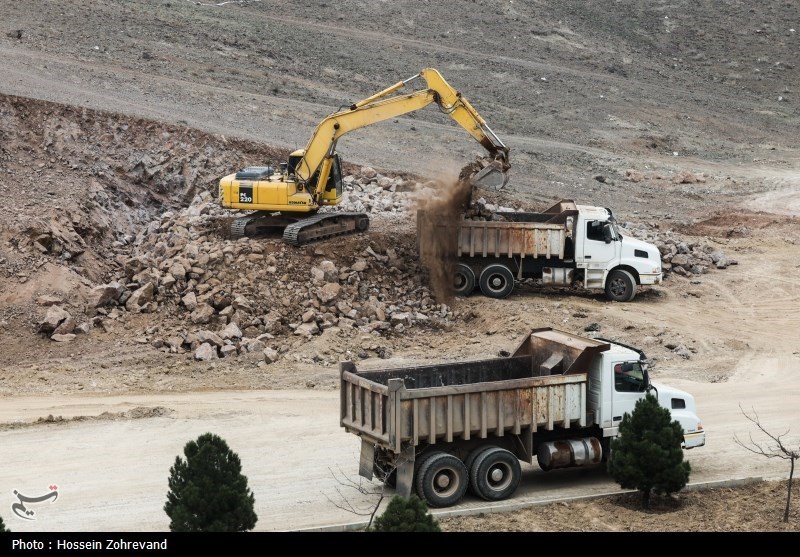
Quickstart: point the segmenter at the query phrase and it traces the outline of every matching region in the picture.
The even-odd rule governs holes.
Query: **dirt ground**
[[[797,511],[790,513],[788,522],[783,522],[787,489],[787,482],[764,482],[748,486],[685,491],[675,496],[653,498],[649,509],[643,509],[640,493],[631,493],[575,502],[556,503],[498,515],[470,515],[439,519],[440,527],[448,532],[654,532],[797,532]]]
[[[727,2],[722,6],[685,1],[650,3],[618,1],[612,7],[575,2],[474,2],[455,13],[444,4],[409,2],[304,2],[74,1],[25,0],[0,6],[0,216],[0,397],[37,396],[68,400],[71,395],[210,391],[232,389],[338,389],[338,362],[351,358],[378,365],[488,357],[510,348],[531,328],[551,326],[582,334],[591,331],[643,348],[653,362],[654,379],[683,385],[735,383],[742,388],[796,373],[800,364],[800,289],[797,284],[800,200],[797,3]],[[137,283],[132,261],[176,246],[180,236],[222,252],[226,244],[210,230],[188,230],[186,211],[215,197],[219,177],[249,165],[282,160],[290,150],[303,146],[322,117],[429,67],[435,68],[472,103],[511,151],[512,178],[504,191],[483,193],[488,201],[511,208],[544,209],[560,199],[610,207],[627,229],[648,239],[688,246],[695,253],[723,252],[730,264],[667,274],[663,285],[644,288],[630,304],[610,303],[597,293],[521,284],[505,301],[481,297],[437,301],[416,253],[415,217],[422,185],[450,179],[482,150],[462,129],[432,107],[353,132],[337,145],[349,175],[358,179],[369,166],[399,186],[374,198],[369,233],[293,250],[270,238],[230,247],[241,250],[215,278],[231,308],[237,295],[245,296],[263,318],[249,323],[281,357],[268,364],[260,352],[200,362],[175,336],[195,335],[199,328],[175,291],[158,291],[147,311],[126,311],[122,304],[95,312],[91,289],[115,281]],[[549,508],[443,519],[443,528],[452,531],[797,531],[798,513],[781,523],[786,481],[769,481],[754,487],[687,491],[642,511],[632,495],[553,504]],[[360,279],[383,311],[424,311],[427,319],[387,330],[334,327],[306,337],[289,330],[309,309],[326,313],[303,297],[296,305],[287,285],[303,284],[324,259],[344,274],[366,260]],[[40,322],[53,304],[66,309],[87,331],[61,343],[40,332]],[[797,448],[800,414],[773,418],[768,407],[756,410]]]

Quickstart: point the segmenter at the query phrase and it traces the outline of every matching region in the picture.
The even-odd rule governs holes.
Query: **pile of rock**
[[[445,327],[460,316],[434,296],[424,281],[425,272],[417,259],[412,225],[408,235],[382,235],[382,246],[363,235],[349,237],[343,243],[298,249],[283,243],[281,239],[225,239],[218,231],[230,214],[219,209],[208,191],[196,196],[188,208],[165,212],[142,228],[125,246],[117,246],[116,264],[119,270],[113,280],[90,289],[84,319],[75,318],[57,304],[51,305],[38,330],[61,342],[97,326],[110,331],[129,314],[153,313],[173,323],[168,334],[159,334],[156,326],[139,340],[166,352],[191,354],[198,360],[233,357],[242,354],[259,354],[267,362],[275,362],[288,348],[286,338],[308,339],[332,327],[381,337],[419,326]],[[413,192],[429,187],[408,180],[383,176],[365,167],[358,176],[346,176],[346,198],[335,210],[368,212],[373,215],[397,214],[411,216],[419,202]],[[683,240],[676,235],[645,224],[622,223],[623,229],[634,236],[655,243],[661,251],[664,272],[689,275],[736,263],[714,248]],[[472,205],[474,215],[515,210],[479,199]]]
[[[416,326],[442,326],[455,317],[448,305],[436,302],[421,280],[422,272],[411,249],[396,238],[386,245],[373,245],[366,236],[348,238],[351,251],[323,245],[299,250],[279,240],[227,239],[216,233],[220,219],[231,215],[219,210],[209,194],[201,194],[183,211],[168,211],[142,229],[133,241],[129,255],[116,257],[120,270],[116,280],[94,287],[87,301],[89,322],[111,330],[114,322],[131,313],[152,313],[184,323],[179,333],[166,336],[149,335],[148,343],[168,352],[191,352],[196,359],[205,360],[247,353],[262,353],[266,362],[276,361],[286,348],[285,337],[310,338],[333,326],[369,334],[386,335]],[[415,185],[403,179],[388,179],[366,168],[360,177],[347,177],[347,196],[338,209],[384,213],[409,212],[413,199],[404,193]],[[40,332],[55,332],[52,318],[40,323]]]

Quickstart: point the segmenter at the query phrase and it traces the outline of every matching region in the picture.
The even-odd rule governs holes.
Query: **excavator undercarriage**
[[[232,220],[229,227],[229,238],[235,240],[244,237],[256,237],[268,235],[276,235],[282,232],[283,241],[291,245],[300,246],[347,234],[351,234],[366,231],[369,226],[369,218],[366,213],[354,212],[335,212],[317,213],[312,215],[275,213],[264,211],[257,211],[250,214]]]

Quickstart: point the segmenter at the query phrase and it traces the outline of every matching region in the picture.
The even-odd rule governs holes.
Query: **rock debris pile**
[[[286,338],[308,339],[332,327],[358,334],[385,336],[402,333],[410,327],[443,327],[464,316],[438,300],[423,278],[427,275],[414,250],[413,210],[419,204],[414,194],[432,186],[398,178],[388,178],[366,167],[359,174],[346,177],[347,198],[338,209],[365,211],[376,217],[393,215],[405,224],[405,233],[349,236],[301,248],[285,245],[280,238],[243,238],[232,242],[220,236],[218,223],[230,215],[219,209],[209,193],[198,194],[185,210],[168,210],[142,228],[131,241],[129,253],[115,257],[118,268],[115,280],[92,287],[86,297],[85,321],[51,302],[38,330],[57,341],[67,341],[98,326],[108,330],[126,313],[159,314],[179,324],[171,335],[146,334],[147,343],[165,352],[188,353],[198,361],[234,357],[243,354],[256,354],[270,364],[291,348]],[[671,232],[661,232],[652,225],[623,223],[623,231],[656,244],[661,250],[665,272],[688,276],[706,273],[711,267],[722,268],[734,263],[719,251],[701,243],[687,242]],[[481,198],[476,201],[474,212],[483,214],[514,209],[490,204]],[[389,218],[391,230],[398,230]]]
[[[26,319],[37,332],[61,343],[94,331],[119,332],[133,315],[148,314],[152,321],[134,340],[164,351],[206,360],[254,353],[268,363],[280,359],[294,341],[302,343],[330,328],[360,336],[386,337],[422,327],[450,328],[455,320],[470,319],[470,310],[461,310],[433,286],[442,282],[441,272],[432,272],[431,262],[420,262],[416,247],[416,211],[445,198],[461,199],[445,184],[384,175],[371,168],[345,164],[345,200],[333,210],[368,212],[373,221],[368,234],[342,237],[314,246],[290,247],[277,238],[227,240],[219,232],[231,215],[215,204],[217,180],[225,174],[257,161],[280,161],[287,152],[182,127],[28,99],[0,96],[0,171],[18,187],[0,187],[0,202],[14,208],[17,218],[0,235],[0,279],[9,285],[27,285],[14,296],[30,297],[2,309],[0,327],[12,319]],[[654,224],[621,223],[624,231],[660,247],[665,273],[690,277],[736,263],[704,241],[691,242]],[[477,197],[467,207],[466,218],[490,218],[494,212],[524,209]],[[68,278],[70,287],[55,288],[54,277]],[[30,192],[21,204],[17,191]]]

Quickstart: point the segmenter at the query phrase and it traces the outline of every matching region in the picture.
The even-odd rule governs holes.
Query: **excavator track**
[[[246,235],[245,231],[248,224],[254,220],[255,220],[255,217],[248,216],[246,217],[236,218],[231,222],[229,231],[229,235],[230,239],[234,240],[238,240]]]
[[[244,237],[256,237],[268,234],[282,233],[284,241],[291,245],[298,246],[321,241],[333,237],[366,231],[369,226],[369,216],[365,213],[337,213],[320,213],[307,217],[289,214],[284,214],[258,211],[248,215],[233,219],[230,224],[228,231],[228,239],[237,240]]]
[[[283,236],[283,241],[291,245],[299,246],[324,240],[333,237],[366,231],[369,226],[369,216],[365,213],[321,213],[301,220],[286,226]]]

